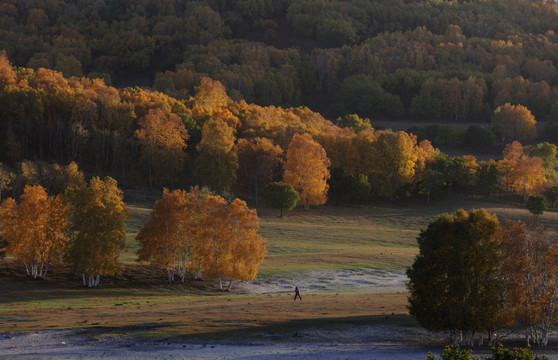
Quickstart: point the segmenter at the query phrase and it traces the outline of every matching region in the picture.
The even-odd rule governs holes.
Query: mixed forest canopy
[[[533,142],[538,137],[536,121],[550,120],[544,133],[551,142],[558,123],[554,121],[556,74],[558,7],[553,2],[505,1],[454,2],[440,1],[401,2],[375,1],[124,1],[68,2],[61,0],[23,2],[0,0],[0,100],[1,155],[0,194],[18,196],[26,185],[44,185],[52,195],[64,192],[61,183],[72,184],[80,170],[89,175],[114,177],[124,186],[174,187],[207,186],[225,197],[231,192],[256,202],[267,183],[285,182],[294,187],[305,207],[324,203],[328,197],[337,200],[365,200],[374,195],[394,199],[412,194],[434,195],[466,190],[485,194],[514,193],[526,199],[555,183],[556,145],[546,142],[535,145],[509,144],[499,161],[479,161],[473,156],[447,156],[431,144],[452,142],[473,149],[491,145],[495,138]],[[403,133],[376,129],[366,116],[411,117],[429,121],[468,121],[491,120],[493,133],[482,126],[471,126],[465,131],[455,131],[444,125],[416,126]],[[325,114],[338,116],[337,125],[302,104],[329,104]],[[309,160],[318,171],[305,175],[296,169],[309,166],[301,161]],[[314,154],[307,160],[294,154]]]
[[[0,0],[0,49],[5,49],[10,60],[19,67],[56,69],[66,76],[82,76],[102,79],[119,87],[135,85],[149,86],[178,99],[189,99],[204,76],[221,81],[232,99],[260,105],[291,106],[306,105],[333,118],[355,112],[362,116],[412,117],[428,121],[488,121],[497,107],[507,103],[526,106],[539,121],[549,119],[555,102],[558,82],[555,64],[558,57],[558,5],[552,1],[506,0],[463,1],[309,0],[176,1],[126,0],[69,1],[65,0],[33,1]]]
[[[472,155],[450,156],[433,147],[430,141],[421,139],[411,132],[373,129],[368,120],[353,114],[339,119],[337,125],[305,107],[265,107],[231,99],[220,82],[204,77],[196,88],[195,98],[177,99],[157,91],[136,87],[119,89],[106,85],[103,80],[83,77],[64,77],[62,73],[44,68],[37,70],[13,67],[5,54],[0,54],[0,144],[1,150],[0,193],[18,197],[26,185],[43,185],[52,194],[57,194],[80,181],[80,170],[89,175],[114,177],[124,186],[160,188],[167,186],[186,188],[194,185],[205,186],[226,197],[233,193],[255,202],[269,183],[283,181],[293,186],[305,207],[324,204],[329,196],[338,200],[367,200],[371,196],[385,197],[392,200],[413,194],[433,195],[463,191],[492,195],[498,192],[516,194],[525,198],[543,193],[545,183],[552,186],[556,180],[557,146],[547,142],[526,146],[517,141],[507,144],[500,160],[479,161]],[[494,124],[500,124],[498,118],[514,119],[514,123],[503,121],[504,128],[519,137],[532,134],[533,117],[525,106],[508,104],[495,111]]]

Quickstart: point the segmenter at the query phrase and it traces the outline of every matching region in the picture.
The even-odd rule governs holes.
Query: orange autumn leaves
[[[27,275],[37,278],[45,278],[51,264],[61,263],[67,243],[65,233],[68,224],[67,217],[69,210],[62,196],[49,197],[42,186],[26,186],[20,202],[16,204],[15,200],[11,198],[5,200],[0,207],[1,230],[3,238],[8,242],[7,252],[18,258],[24,265]]]
[[[11,198],[6,199],[0,206],[0,233],[3,239],[7,241],[7,252],[21,261],[28,275],[34,278],[45,278],[51,266],[63,262],[72,264],[76,272],[82,272],[85,285],[85,277],[89,275],[89,287],[98,286],[100,275],[113,275],[121,269],[118,257],[124,237],[124,221],[126,215],[122,192],[117,188],[116,181],[109,177],[103,180],[95,177],[90,180],[89,186],[75,186],[67,190],[65,195],[49,196],[42,186],[26,186],[18,202]]]
[[[258,234],[259,221],[255,210],[250,210],[244,201],[236,199],[229,205],[222,197],[202,194],[198,188],[192,188],[190,192],[182,190],[169,191],[165,188],[162,198],[155,203],[150,219],[137,235],[137,239],[141,245],[138,260],[150,262],[167,270],[169,283],[178,276],[183,282],[187,271],[195,273],[197,278],[202,276],[219,279],[219,288],[222,289],[222,279],[229,279],[231,284],[233,280],[250,280],[255,278],[258,265],[263,262],[266,251],[265,242]]]
[[[300,197],[300,201],[304,206],[307,211],[310,205],[319,205],[324,204],[327,200],[328,180],[330,176],[329,170],[330,162],[324,149],[307,134],[301,135],[295,134],[287,150],[287,157],[285,166],[284,181],[288,184],[292,185],[298,192]]]

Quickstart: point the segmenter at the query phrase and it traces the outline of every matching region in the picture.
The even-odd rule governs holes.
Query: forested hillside
[[[538,121],[552,119],[558,81],[555,66],[558,56],[558,6],[552,1],[509,0],[455,1],[321,0],[248,0],[236,1],[118,0],[76,1],[61,0],[35,1],[0,0],[0,49],[6,49],[9,58],[16,66],[54,69],[68,76],[100,77],[118,86],[138,85],[149,86],[179,99],[188,99],[204,75],[224,83],[230,98],[260,105],[291,106],[306,105],[331,117],[354,113],[364,116],[411,117],[428,121],[466,121],[489,120],[494,110],[505,103],[521,104],[530,109]]]
[[[18,196],[26,184],[43,184],[52,194],[63,191],[62,183],[71,185],[81,169],[88,175],[110,175],[125,185],[150,187],[204,185],[223,195],[231,192],[256,201],[267,183],[285,181],[294,186],[305,206],[322,204],[327,197],[342,200],[365,200],[374,195],[395,199],[412,194],[432,195],[460,190],[486,193],[512,192],[525,197],[543,192],[543,184],[555,184],[556,145],[548,143],[537,144],[537,121],[550,120],[541,140],[558,140],[558,121],[554,121],[558,79],[554,62],[558,60],[558,6],[551,2],[508,1],[492,0],[473,2],[422,1],[409,3],[394,1],[150,1],[28,1],[0,0],[0,68],[1,194]],[[374,129],[374,118],[385,117],[411,117],[428,122],[492,121],[492,133],[479,125],[458,131],[444,125],[417,126],[403,132]],[[494,143],[495,135],[508,141],[530,141],[524,148],[519,142],[507,146],[500,161],[478,162],[474,156],[448,156],[434,147],[445,142],[476,150]],[[337,118],[336,125],[313,110],[317,108]],[[315,167],[313,178],[296,169]],[[312,165],[301,163],[299,153],[311,158]]]

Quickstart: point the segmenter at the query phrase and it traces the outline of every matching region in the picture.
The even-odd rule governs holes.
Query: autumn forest
[[[266,241],[261,235],[257,209],[271,207],[280,216],[297,207],[307,212],[327,203],[337,206],[366,206],[373,204],[435,203],[440,199],[466,198],[491,199],[528,208],[530,219],[501,221],[483,210],[440,215],[418,234],[415,264],[408,264],[410,314],[427,330],[450,332],[453,343],[473,343],[501,328],[523,327],[527,341],[546,346],[556,315],[558,248],[537,217],[558,206],[558,149],[558,4],[552,1],[504,0],[455,1],[353,0],[198,0],[96,0],[0,0],[0,258],[16,258],[27,276],[43,280],[56,264],[68,264],[85,287],[99,287],[100,277],[123,272],[119,254],[125,245],[126,203],[137,191],[155,196],[149,216],[137,234],[137,260],[164,270],[169,284],[184,282],[186,278],[215,280],[220,290],[231,289],[235,280],[254,280],[266,256]],[[466,271],[472,272],[467,294],[459,293]],[[450,289],[443,306],[431,302]],[[403,132],[378,123],[395,125],[411,123]],[[523,245],[532,251],[523,257]]]

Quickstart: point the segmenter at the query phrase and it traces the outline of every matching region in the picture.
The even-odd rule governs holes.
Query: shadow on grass
[[[179,342],[232,341],[236,343],[259,341],[297,341],[324,342],[324,337],[313,337],[310,333],[314,331],[326,332],[331,331],[332,339],[325,339],[335,341],[351,342],[351,339],[344,338],[340,339],[333,339],[338,332],[351,329],[372,326],[391,327],[395,329],[412,328],[420,329],[418,323],[408,315],[402,314],[394,315],[377,315],[331,318],[300,319],[263,324],[255,320],[207,320],[217,329],[213,330],[205,330],[192,335],[181,334],[181,327],[189,325],[172,323],[159,326],[140,325],[134,328],[127,326],[122,327],[106,328],[108,332],[119,335],[124,334],[146,340],[158,339],[162,341]],[[356,341],[363,341],[362,336],[352,340]],[[367,341],[375,339],[363,339]]]
[[[101,276],[100,286],[96,288],[83,287],[81,274],[75,274],[70,266],[58,265],[52,269],[44,280],[34,279],[26,275],[22,266],[14,259],[0,261],[0,281],[2,285],[2,295],[0,299],[0,304],[27,301],[45,301],[66,298],[82,298],[106,296],[129,296],[132,292],[136,296],[160,295],[165,292],[173,293],[178,292],[200,294],[210,293],[213,286],[213,282],[187,279],[185,283],[176,282],[169,284],[166,280],[166,272],[162,269],[146,265],[136,264],[126,264],[122,273],[115,276]]]

